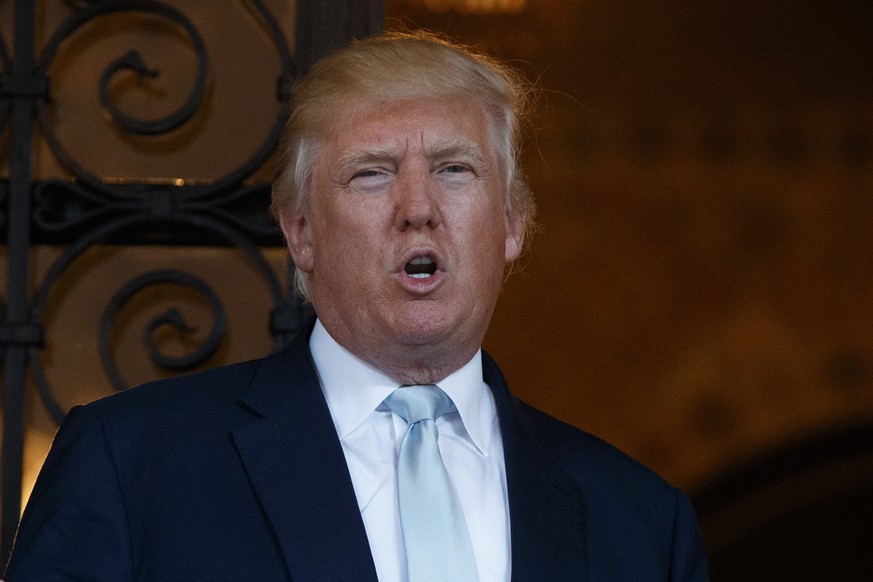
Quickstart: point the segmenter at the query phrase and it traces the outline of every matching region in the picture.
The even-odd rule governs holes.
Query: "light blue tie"
[[[401,525],[407,560],[408,578],[410,582],[477,582],[478,578],[471,544],[462,509],[443,462],[438,446],[439,433],[435,421],[453,406],[451,400],[441,389],[433,385],[400,387],[384,400],[391,409],[409,424],[400,446],[397,479]]]

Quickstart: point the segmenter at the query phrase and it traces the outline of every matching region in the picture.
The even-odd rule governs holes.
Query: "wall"
[[[517,14],[433,13],[400,0],[388,1],[389,28],[422,27],[444,32],[512,61],[541,89],[540,109],[524,160],[539,204],[541,230],[520,272],[509,279],[487,342],[518,394],[549,412],[614,442],[680,485],[695,490],[745,460],[813,434],[873,416],[873,290],[871,180],[873,176],[873,70],[869,33],[873,10],[866,2],[837,2],[530,2]]]

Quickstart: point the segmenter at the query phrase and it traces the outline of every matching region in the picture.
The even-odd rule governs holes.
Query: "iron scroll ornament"
[[[287,43],[276,21],[259,0],[241,1],[269,38],[279,57],[277,116],[259,147],[239,166],[217,179],[197,184],[106,182],[81,165],[67,150],[53,130],[50,91],[35,106],[39,127],[53,153],[72,176],[73,181],[51,180],[34,184],[33,231],[46,242],[69,243],[45,274],[34,295],[31,320],[41,322],[52,290],[71,265],[93,246],[107,242],[176,244],[194,232],[191,242],[202,241],[240,249],[266,283],[274,305],[269,327],[278,346],[287,339],[290,330],[303,318],[301,305],[287,296],[258,244],[274,245],[282,239],[267,216],[246,215],[246,199],[269,199],[269,185],[242,183],[264,164],[278,142],[288,111],[288,100],[294,69]],[[93,19],[121,12],[141,13],[165,19],[182,31],[198,58],[196,85],[181,108],[167,116],[154,120],[141,120],[125,115],[111,101],[108,86],[119,72],[128,69],[143,76],[156,74],[135,50],[113,60],[103,72],[100,82],[100,98],[112,122],[122,130],[147,136],[170,132],[188,121],[202,102],[208,72],[205,46],[198,31],[184,14],[163,2],[148,0],[103,0],[86,3],[58,27],[45,46],[36,73],[46,80],[63,43]],[[164,279],[173,279],[200,292],[213,307],[214,326],[208,340],[193,353],[180,359],[166,358],[149,340],[156,328],[169,324],[184,332],[185,321],[173,316],[155,319],[146,329],[147,347],[153,362],[162,368],[177,371],[196,367],[217,349],[225,322],[220,302],[204,283],[180,271],[167,270],[138,277],[125,285],[113,299],[105,314],[111,314],[125,294]],[[54,420],[60,423],[65,413],[54,396],[43,367],[41,348],[29,349],[28,357],[40,398]],[[110,380],[117,390],[127,386],[105,350],[109,335],[105,315],[100,354]]]
[[[212,311],[212,326],[205,340],[192,352],[183,356],[173,356],[162,353],[155,340],[155,335],[159,329],[165,326],[171,326],[181,334],[189,334],[194,331],[177,308],[172,308],[151,320],[144,331],[143,342],[154,364],[164,369],[175,371],[187,370],[204,364],[218,349],[226,328],[226,317],[220,300],[212,288],[202,280],[180,270],[168,269],[148,273],[134,279],[122,287],[111,300],[102,317],[100,331],[101,357],[104,368],[116,390],[121,391],[130,386],[124,380],[112,352],[112,327],[121,309],[140,292],[149,287],[162,284],[180,285],[195,290],[207,301]]]
[[[49,309],[67,289],[63,283],[81,272],[69,267],[89,262],[81,257],[97,245],[195,245],[236,247],[266,288],[269,331],[277,348],[291,340],[309,309],[287,291],[287,272],[282,269],[280,284],[261,247],[282,245],[276,228],[268,241],[259,236],[268,232],[254,213],[266,214],[270,185],[252,178],[262,170],[278,142],[287,115],[291,85],[297,71],[335,47],[380,30],[383,12],[379,0],[270,0],[294,32],[295,60],[275,17],[263,6],[268,0],[232,0],[228,2],[187,2],[183,0],[65,0],[61,2],[6,2],[0,40],[0,126],[6,134],[8,176],[0,177],[0,233],[7,241],[7,291],[0,298],[4,319],[0,332],[3,379],[2,514],[0,556],[8,557],[16,531],[23,488],[24,442],[28,428],[27,375],[34,379],[40,403],[59,424],[65,414],[52,392],[63,402],[64,381],[50,387],[45,366],[58,352],[51,349],[60,344],[52,321],[61,310]],[[274,76],[277,88],[246,93],[243,107],[259,112],[258,129],[246,128],[254,141],[241,143],[221,158],[233,166],[210,170],[196,183],[174,173],[168,179],[149,174],[136,180],[125,169],[115,181],[84,155],[102,145],[80,150],[77,143],[84,132],[66,132],[60,121],[76,119],[91,107],[76,108],[59,82],[81,55],[91,64],[95,57],[104,61],[103,67],[75,78],[76,89],[87,89],[93,78],[93,101],[103,93],[102,112],[87,131],[123,135],[130,146],[143,146],[142,156],[166,142],[188,145],[208,120],[213,88],[224,87],[224,68],[215,66],[220,57],[207,33],[216,29],[200,26],[207,44],[197,49],[199,36],[191,22],[200,23],[195,15],[208,10],[245,12],[245,22],[271,58],[260,60],[259,81]],[[133,41],[107,54],[92,42],[108,31],[115,47],[124,29],[105,25],[119,12],[121,21],[139,34],[141,21],[161,31],[148,42],[170,39],[169,49],[182,52],[187,73],[183,85],[168,85],[174,93],[171,116],[164,107],[154,118],[137,119],[121,100],[139,79],[148,90],[160,88],[147,77],[167,65]],[[34,270],[33,247],[56,244],[60,254]],[[206,78],[205,93],[196,86],[197,78]],[[145,59],[130,54],[132,46],[140,49]],[[53,176],[56,165],[62,167],[62,176]],[[246,119],[247,109],[232,119]],[[38,177],[49,173],[56,179],[42,180]]]
[[[274,307],[271,322],[271,330],[278,339],[287,333],[289,326],[296,325],[303,316],[301,308],[286,297],[277,276],[261,251],[237,230],[205,214],[177,212],[171,221],[167,216],[163,219],[201,229],[209,230],[226,240],[230,245],[240,249],[259,271],[269,289]],[[150,221],[148,213],[131,213],[114,219],[90,231],[86,237],[65,248],[61,256],[51,265],[35,295],[33,311],[34,321],[42,321],[52,288],[78,257],[82,256],[87,249],[111,237],[116,233],[135,228],[141,223]],[[53,395],[42,366],[40,349],[32,348],[29,353],[34,376],[41,399],[49,412],[59,424],[65,414]],[[138,290],[144,281],[155,281],[155,277],[141,276],[125,286],[123,290],[134,288]],[[176,370],[188,362],[197,365],[196,360],[174,362]],[[189,282],[195,280],[193,276],[183,274],[180,279]],[[124,384],[112,379],[116,387]],[[119,302],[118,295],[111,302]]]
[[[110,81],[122,70],[130,70],[141,76],[152,77],[159,75],[157,70],[148,66],[137,51],[131,50],[113,60],[102,73],[100,83],[101,102],[113,121],[123,130],[141,135],[157,135],[169,132],[181,126],[193,116],[203,99],[208,71],[208,58],[203,40],[190,20],[176,8],[155,0],[99,0],[76,12],[61,25],[47,42],[36,73],[46,79],[62,44],[77,31],[95,19],[110,14],[130,12],[148,14],[165,19],[182,29],[197,57],[198,65],[195,84],[187,99],[179,109],[161,118],[153,120],[136,119],[122,112],[111,100],[108,89]],[[277,144],[288,113],[288,103],[296,68],[285,36],[275,19],[260,0],[246,0],[242,3],[253,15],[270,40],[279,58],[280,66],[277,76],[277,112],[275,120],[260,145],[243,163],[223,176],[187,193],[190,198],[209,199],[211,204],[221,203],[215,197],[237,186],[265,163]],[[49,97],[38,103],[36,113],[41,131],[55,156],[74,177],[95,191],[112,199],[126,198],[125,191],[105,182],[83,166],[69,153],[53,130]]]

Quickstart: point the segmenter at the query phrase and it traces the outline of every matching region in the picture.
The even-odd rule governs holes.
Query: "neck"
[[[360,333],[352,333],[342,325],[334,326],[329,322],[319,318],[326,331],[337,343],[356,357],[394,380],[399,384],[415,385],[420,384],[436,384],[468,363],[478,351],[481,341],[470,341],[466,342],[448,341],[430,344],[422,343],[409,345],[390,341],[380,336],[370,337]]]
[[[408,347],[404,349],[395,349],[391,354],[383,350],[369,354],[367,350],[356,351],[349,349],[353,354],[401,384],[411,385],[430,384],[436,384],[468,363],[478,350],[478,346],[472,349],[464,350],[448,350],[436,348],[432,346],[418,346]]]

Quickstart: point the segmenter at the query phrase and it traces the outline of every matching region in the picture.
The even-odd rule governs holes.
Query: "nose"
[[[407,170],[398,176],[393,185],[395,189],[394,195],[395,225],[399,230],[404,231],[411,229],[436,228],[442,223],[436,199],[439,190],[428,170]]]

